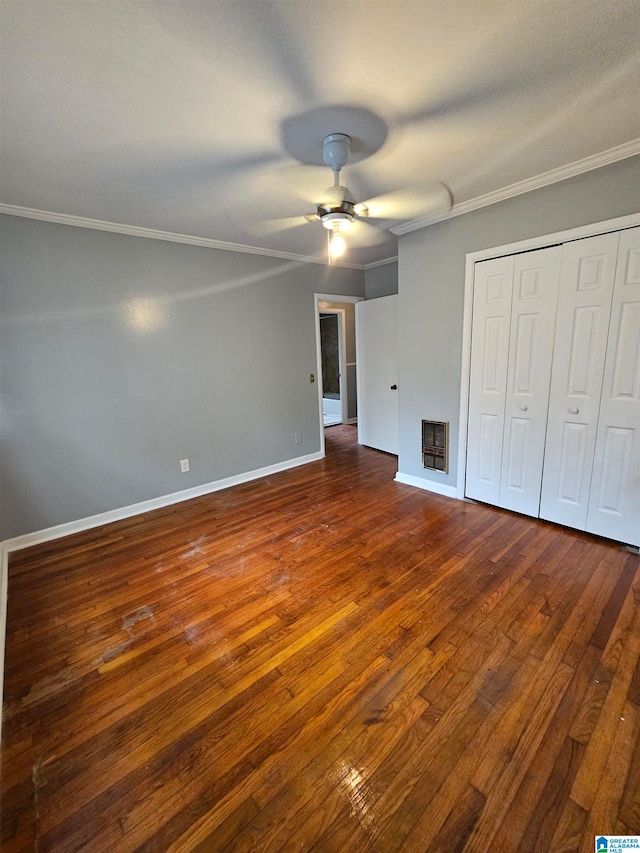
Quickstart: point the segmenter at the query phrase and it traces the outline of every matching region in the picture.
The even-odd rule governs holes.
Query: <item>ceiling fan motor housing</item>
[[[341,219],[351,221],[355,214],[355,198],[347,187],[343,186],[334,186],[327,189],[324,194],[324,199],[317,206],[317,213],[327,228],[331,227],[330,222],[337,219]]]
[[[317,212],[323,223],[327,229],[331,227],[330,223],[335,220],[341,219],[343,220],[352,221],[355,214],[355,204],[346,200],[339,204],[333,204],[330,202],[325,202],[318,205]]]

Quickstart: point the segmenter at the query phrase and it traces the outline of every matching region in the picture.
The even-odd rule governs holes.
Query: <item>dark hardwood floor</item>
[[[2,851],[143,851],[370,853],[592,853],[596,834],[640,833],[640,558],[609,542],[495,509],[439,497],[395,483],[396,458],[357,446],[353,426],[328,429],[326,460],[18,553],[11,556],[2,761]]]

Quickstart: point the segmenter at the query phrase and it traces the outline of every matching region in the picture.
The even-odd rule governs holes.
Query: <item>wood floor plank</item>
[[[428,853],[587,851],[592,832],[640,833],[640,558],[611,542],[494,508],[427,493],[395,482],[396,458],[357,445],[355,427],[327,428],[325,460],[11,554],[3,719],[0,839],[2,853],[132,853],[136,851],[219,853]]]
[[[563,810],[551,843],[551,850],[561,853],[575,853],[579,850],[588,816],[587,812],[570,799],[565,802]]]
[[[599,781],[589,813],[580,848],[578,853],[590,853],[593,848],[593,840],[596,835],[611,835],[615,833],[619,817],[620,805],[633,754],[633,745],[637,739],[640,728],[640,712],[631,702],[624,705],[623,714],[618,721],[608,758]]]
[[[475,788],[469,785],[457,801],[441,829],[429,846],[429,851],[436,853],[461,853],[465,847],[470,834],[471,834],[484,807],[485,799]]]
[[[411,804],[403,808],[404,803],[418,785],[418,792],[424,787],[437,790],[426,775],[442,753],[458,757],[457,747],[449,753],[449,745],[454,742],[466,745],[473,740],[472,732],[477,732],[490,707],[474,704],[474,698],[488,674],[506,658],[513,644],[505,637],[489,652],[483,665],[446,710],[433,729],[418,746],[408,740],[404,751],[401,744],[392,756],[378,768],[368,783],[367,808],[378,816],[375,826],[375,842],[383,849],[397,850],[398,834],[407,833],[420,814]],[[332,827],[317,843],[318,849],[352,849],[361,834],[361,826],[351,819],[352,802],[348,801]],[[453,805],[450,801],[443,822]],[[415,798],[422,801],[421,794],[416,792]],[[396,825],[401,822],[401,829]]]
[[[545,678],[545,690],[539,698],[534,711],[523,730],[519,734],[511,759],[504,767],[497,777],[490,791],[485,793],[486,803],[466,846],[469,853],[488,849],[514,800],[515,796],[544,737],[549,723],[564,694],[573,673],[566,665],[560,664],[549,678]]]
[[[619,810],[619,819],[630,827],[640,827],[640,733],[639,733],[634,746],[629,770]],[[635,708],[639,710],[637,704],[633,703]]]
[[[516,850],[521,853],[531,844],[544,849],[544,837],[549,843],[560,816],[554,811],[556,804],[566,798],[584,751],[581,747],[568,737],[569,724],[582,700],[592,677],[600,656],[599,650],[589,645],[568,686],[544,736],[544,748],[537,750],[523,780],[508,810],[508,816],[502,821],[491,844],[505,853]]]
[[[598,785],[608,761],[610,750],[618,729],[618,724],[623,714],[627,695],[640,651],[640,568],[636,573],[636,585],[629,590],[617,621],[619,625],[622,646],[619,662],[588,744],[584,758],[576,777],[570,796],[572,800],[587,811],[592,807],[598,789]]]
[[[538,769],[533,763],[530,769],[531,779],[530,786],[523,785],[518,793],[521,806],[519,811],[526,823],[518,822],[518,809],[516,804],[514,824],[510,822],[511,809],[496,836],[496,844],[505,843],[505,849],[509,850],[518,839],[517,853],[534,853],[540,850],[552,850],[551,843],[562,819],[569,792],[584,753],[584,747],[567,736],[560,749],[555,755],[551,753],[553,764],[552,769],[541,794],[536,802],[535,795],[539,784],[534,775]],[[531,799],[527,802],[527,796],[532,793]]]

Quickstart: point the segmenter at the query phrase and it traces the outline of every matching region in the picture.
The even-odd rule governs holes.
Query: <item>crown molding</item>
[[[640,139],[636,139],[607,150],[510,185],[459,204],[455,204],[449,212],[422,217],[401,224],[390,229],[391,233],[399,236],[428,226],[570,178],[636,155],[640,154]],[[303,263],[328,265],[325,258],[314,256],[308,256],[212,239],[107,221],[8,204],[0,203],[0,214],[16,216],[78,227],[222,250],[278,258]],[[398,260],[397,256],[368,264],[356,264],[340,261],[336,266],[359,270],[367,270]]]
[[[636,139],[595,155],[592,155],[525,180],[520,181],[503,188],[455,205],[446,213],[427,216],[412,220],[390,229],[395,235],[402,235],[419,229],[508,199],[564,180],[636,155],[640,154],[640,139]]]
[[[369,270],[392,263],[398,262],[398,255],[385,259],[364,265],[364,269],[365,271]]]
[[[106,221],[8,204],[0,203],[0,214],[33,219],[60,224],[133,236],[198,246],[208,248],[283,259],[304,263],[328,265],[326,259],[319,257],[302,255],[201,237]],[[365,270],[365,265],[339,261],[335,266],[360,270]]]

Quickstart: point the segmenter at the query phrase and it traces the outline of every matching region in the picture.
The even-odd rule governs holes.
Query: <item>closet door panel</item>
[[[480,262],[475,267],[470,380],[469,415],[467,459],[466,495],[472,498],[498,505],[500,493],[505,402],[514,261],[513,256]]]
[[[540,517],[579,529],[585,529],[586,524],[610,314],[619,239],[619,234],[613,233],[567,243],[563,246],[558,304],[540,510]]]
[[[593,475],[586,527],[588,531],[635,545],[640,544],[640,227],[621,232],[604,373],[604,377],[595,451]]]
[[[560,245],[515,256],[512,305],[500,495],[500,506],[536,517],[539,512],[542,475],[558,286],[562,250]]]

